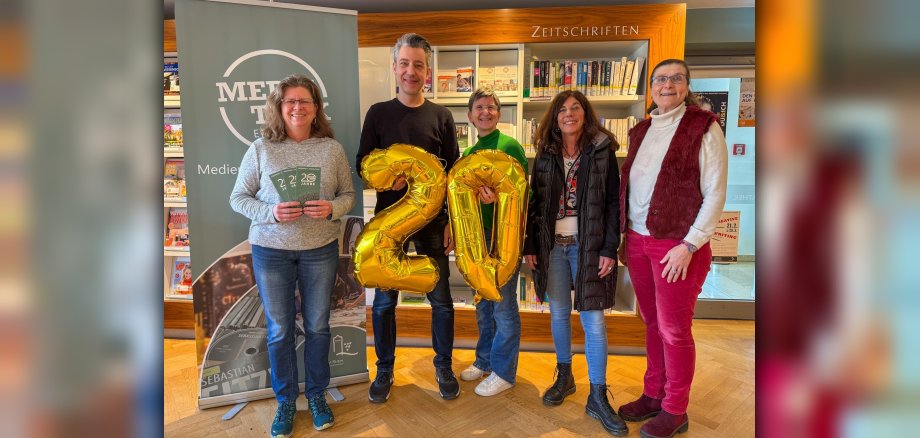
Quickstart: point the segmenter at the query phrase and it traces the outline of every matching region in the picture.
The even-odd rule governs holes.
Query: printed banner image
[[[726,123],[728,108],[728,91],[722,92],[697,92],[693,91],[700,101],[700,108],[712,112],[718,116],[718,120],[724,135],[726,132]]]
[[[752,127],[756,126],[756,107],[755,82],[754,78],[742,78],[741,82],[739,98],[739,104],[738,127]]]
[[[273,397],[270,375],[270,365],[267,346],[267,321],[255,282],[244,290],[242,286],[251,275],[251,245],[244,241],[209,268],[196,284],[212,283],[217,279],[227,279],[232,288],[207,286],[212,299],[229,303],[218,324],[211,327],[204,338],[206,347],[201,369],[199,405],[204,408],[241,401]],[[332,292],[330,321],[331,337],[329,359],[332,385],[367,381],[365,290],[355,281],[353,263],[350,253],[339,257],[335,283]],[[303,357],[305,336],[302,317],[298,312],[295,323],[295,343],[299,380],[302,387],[305,376]],[[363,228],[363,217],[345,217],[343,221],[341,241],[347,249],[354,246],[354,240]],[[295,294],[295,307],[301,306],[299,289]],[[221,307],[207,306],[216,309]]]
[[[175,9],[178,70],[182,73],[181,102],[182,143],[195,146],[183,149],[187,197],[188,229],[194,240],[189,242],[197,359],[201,367],[199,407],[206,408],[273,396],[266,340],[266,321],[255,279],[249,233],[253,221],[231,209],[229,198],[238,177],[241,161],[268,121],[265,106],[272,91],[282,79],[294,74],[304,75],[317,85],[327,120],[350,161],[356,156],[360,133],[357,31],[357,12],[286,3],[176,0]],[[354,288],[349,237],[363,227],[360,198],[347,215],[358,215],[358,221],[342,216],[338,270],[331,313],[330,363],[333,386],[368,381],[363,290]],[[279,192],[286,200],[306,201],[320,198],[320,180],[328,170],[292,163],[273,184],[285,184]],[[304,337],[301,320],[297,322],[297,345],[302,353]],[[361,178],[353,171],[352,184],[361,188]],[[352,304],[361,300],[360,310]]]

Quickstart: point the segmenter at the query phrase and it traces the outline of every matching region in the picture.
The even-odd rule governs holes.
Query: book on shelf
[[[480,66],[479,71],[479,75],[478,79],[477,88],[483,87],[486,88],[490,88],[494,91],[500,91],[496,87],[495,66]]]
[[[529,97],[533,101],[547,100],[559,92],[567,90],[577,90],[589,97],[624,95],[635,95],[640,87],[645,57],[639,57],[630,61],[626,56],[617,59],[583,60],[535,60],[530,63],[531,68]]]
[[[540,88],[539,84],[540,84],[539,78],[540,74],[540,61],[531,61],[531,66],[530,70],[532,74],[531,76],[530,97],[532,98],[541,97],[542,94]]]
[[[634,67],[635,61],[629,59],[626,63],[624,80],[621,95],[628,95],[629,88],[631,83]]]
[[[546,78],[547,91],[550,96],[553,96],[559,92],[558,85],[556,80],[558,76],[558,70],[556,67],[556,65],[549,61],[547,61],[547,80]]]
[[[572,60],[565,60],[563,63],[564,72],[563,87],[564,90],[571,90],[573,86],[572,69]]]
[[[641,74],[643,70],[643,66],[645,58],[643,57],[637,57],[634,62],[634,66],[631,79],[629,88],[628,95],[636,95],[639,86]]]
[[[168,221],[166,227],[164,238],[164,247],[178,249],[188,249],[189,245],[189,233],[187,208],[170,207],[168,214]]]
[[[533,156],[536,154],[535,141],[537,125],[538,125],[537,119],[529,119],[523,120],[521,143],[524,149],[526,155]]]
[[[518,137],[516,134],[516,127],[513,123],[498,122],[496,127],[500,132],[505,134],[516,139],[517,141]]]
[[[164,171],[164,198],[186,198],[185,170],[184,159],[180,158],[169,158],[165,160]]]
[[[437,88],[439,93],[449,93],[453,92],[456,88],[456,74],[455,70],[439,70],[437,77]]]
[[[178,96],[180,92],[179,70],[177,62],[172,62],[164,61],[163,78],[163,84],[164,96]]]
[[[603,126],[614,134],[619,146],[617,152],[624,153],[628,152],[629,142],[628,132],[636,125],[637,121],[636,117],[632,116],[620,119],[601,119]]]
[[[473,67],[469,66],[461,67],[456,69],[456,92],[473,92],[474,75],[474,71]]]
[[[616,91],[616,95],[623,95],[624,79],[628,61],[628,58],[624,56],[620,60],[620,67],[617,78]]]
[[[416,294],[405,292],[399,292],[399,305],[406,306],[425,306],[429,304],[427,300],[426,295],[422,294]]]
[[[494,84],[493,89],[497,91],[515,92],[518,90],[517,65],[501,65],[494,68]]]
[[[170,290],[170,295],[189,296],[192,294],[192,271],[189,257],[181,256],[174,259],[172,270]]]
[[[164,114],[164,147],[170,147],[174,148],[183,146],[183,137],[181,115],[179,114]]]
[[[455,124],[455,131],[459,149],[462,154],[465,149],[471,146],[469,131],[469,124],[459,122]]]

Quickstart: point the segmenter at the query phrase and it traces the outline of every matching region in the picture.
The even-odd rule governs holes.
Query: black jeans
[[[427,297],[431,305],[432,319],[432,344],[435,355],[433,362],[436,368],[451,367],[454,336],[454,309],[449,287],[449,271],[448,256],[444,254],[443,233],[448,219],[438,217],[409,238],[415,245],[417,253],[432,257],[439,267],[440,277],[433,291],[428,293]],[[378,372],[383,371],[392,372],[394,368],[396,340],[397,336],[395,310],[398,303],[398,291],[394,290],[377,289],[372,308],[372,319]]]

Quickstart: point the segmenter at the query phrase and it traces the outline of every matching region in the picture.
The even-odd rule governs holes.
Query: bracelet
[[[682,244],[686,246],[688,250],[691,254],[695,253],[698,249],[696,246],[685,240],[682,240],[681,243]]]

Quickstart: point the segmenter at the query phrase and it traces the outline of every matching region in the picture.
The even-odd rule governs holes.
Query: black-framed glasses
[[[678,73],[670,76],[665,76],[661,75],[652,77],[650,82],[654,85],[663,85],[670,80],[671,83],[676,85],[683,84],[686,80],[686,75]]]
[[[285,106],[294,107],[297,103],[301,106],[306,106],[311,104],[315,104],[313,100],[285,99],[281,101]]]

